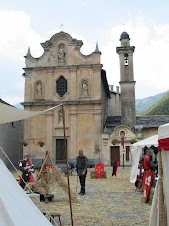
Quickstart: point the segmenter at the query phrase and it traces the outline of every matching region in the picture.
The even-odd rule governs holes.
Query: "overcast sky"
[[[43,52],[40,43],[50,39],[50,37],[61,30],[61,24],[64,24],[63,31],[67,32],[74,38],[82,40],[84,44],[80,51],[84,54],[89,54],[95,50],[95,45],[98,40],[100,52],[102,52],[101,59],[103,66],[107,73],[108,83],[112,85],[118,86],[120,77],[119,64],[119,58],[116,52],[116,47],[120,45],[119,36],[125,30],[130,36],[130,44],[135,46],[134,59],[134,77],[136,81],[136,98],[143,98],[163,92],[169,89],[169,74],[168,70],[169,60],[169,1],[139,0],[49,0],[0,0],[0,82],[1,86],[0,91],[0,97],[10,103],[15,104],[24,100],[24,79],[22,76],[25,65],[25,58],[23,57],[26,53],[29,45],[31,49],[32,56],[37,57],[41,56]]]

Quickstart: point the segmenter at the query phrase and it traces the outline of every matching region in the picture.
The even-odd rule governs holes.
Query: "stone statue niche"
[[[58,64],[65,64],[66,62],[66,55],[65,46],[62,44],[61,44],[58,49]]]
[[[42,83],[41,82],[37,82],[36,85],[36,96],[38,97],[42,97]]]
[[[89,95],[88,92],[88,83],[85,79],[83,82],[82,80],[82,88],[81,86],[82,92],[82,96],[88,96]]]
[[[59,110],[58,113],[58,125],[63,125],[63,119],[62,110]]]

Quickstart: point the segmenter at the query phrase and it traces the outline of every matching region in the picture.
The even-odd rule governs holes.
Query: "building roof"
[[[107,127],[116,127],[120,125],[121,125],[121,116],[109,116],[106,118],[105,125]]]
[[[120,42],[121,40],[122,39],[129,39],[130,41],[129,34],[128,33],[124,31],[124,33],[123,31],[121,35],[120,36]]]
[[[157,128],[162,125],[168,123],[169,123],[169,115],[154,115],[152,116],[139,116],[141,117],[137,116],[136,119],[136,124],[138,125],[142,125],[144,129],[145,128]]]
[[[136,119],[136,125],[141,125],[143,129],[144,128],[157,128],[162,125],[168,123],[169,123],[169,114],[168,116],[166,115],[162,116],[158,115],[159,116],[137,116]],[[105,125],[107,128],[120,126],[121,124],[121,116],[109,116],[106,118]]]

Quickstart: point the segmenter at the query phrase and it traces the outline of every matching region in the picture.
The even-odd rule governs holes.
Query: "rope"
[[[77,174],[77,178],[76,191],[76,196],[78,192],[78,176]],[[76,139],[80,148],[81,150],[82,148],[81,144],[77,138],[77,136]],[[75,136],[77,135],[76,134],[74,130],[72,126],[72,130]]]
[[[24,180],[19,172],[10,159],[2,148],[1,146],[0,149],[11,164],[13,168],[14,168],[17,173],[21,178],[25,184],[26,184],[25,180]],[[45,211],[47,213],[47,217],[48,215],[52,220],[52,217],[48,211],[45,207],[39,200],[35,195],[35,199],[36,198],[38,202]],[[34,195],[34,193],[29,186],[28,184],[28,188],[32,195],[33,193]],[[58,226],[58,224],[54,221],[53,221],[55,226]]]

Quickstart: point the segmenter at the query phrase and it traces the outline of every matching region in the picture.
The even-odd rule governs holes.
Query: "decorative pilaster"
[[[31,79],[31,75],[27,74],[27,71],[25,74],[25,90],[24,101],[27,102],[31,101],[32,99],[32,88]]]
[[[98,152],[98,154],[96,156],[97,160],[99,158],[99,154],[100,155],[100,159],[102,159],[102,140],[100,139],[101,137],[101,109],[100,105],[95,105],[94,108],[94,143],[95,147],[94,147],[96,152]],[[99,152],[100,150],[100,153]]]
[[[69,87],[71,95],[72,95],[72,98],[77,98],[77,95],[78,91],[77,93],[78,88],[77,83],[77,68],[71,67],[69,70],[70,76],[69,80],[69,84],[71,84],[71,86]]]
[[[77,113],[75,104],[74,106],[72,106],[74,105],[71,106],[70,115],[71,126],[70,135],[71,136],[70,143],[70,149],[69,153],[70,153],[72,154],[69,154],[69,158],[71,159],[75,159],[77,155],[78,150],[77,149],[77,132],[76,127],[77,129],[76,125],[77,127]]]
[[[45,92],[45,99],[48,100],[52,100],[53,96],[53,73],[54,75],[53,69],[48,69],[46,72],[46,77]]]
[[[23,149],[23,155],[28,153],[30,154],[32,153],[29,153],[30,146],[31,132],[31,118],[27,118],[29,119],[25,119],[24,122],[24,139],[27,140],[28,140],[28,144],[29,144],[28,146],[24,146]],[[30,106],[26,106],[25,109],[26,110],[30,111]]]

